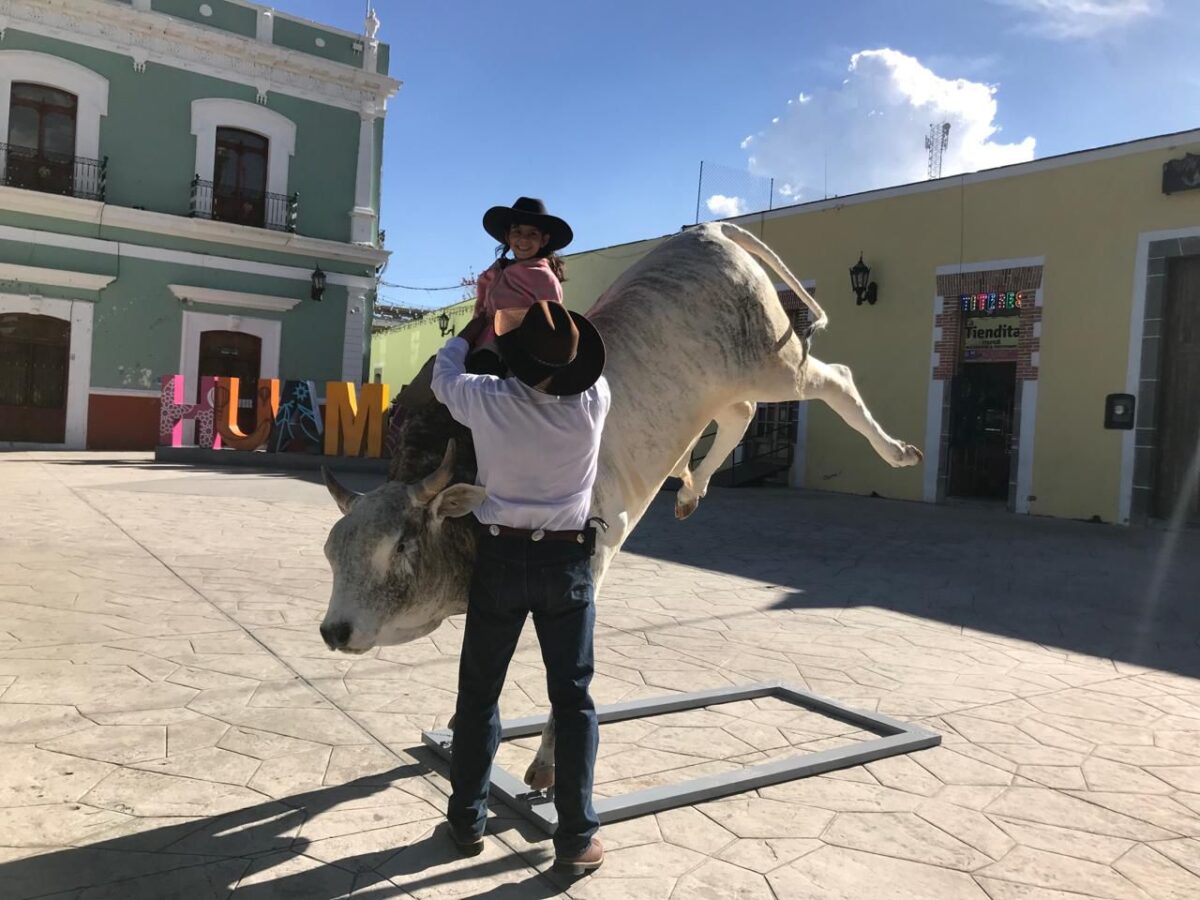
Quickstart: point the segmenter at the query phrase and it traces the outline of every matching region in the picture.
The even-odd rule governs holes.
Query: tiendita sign
[[[260,450],[352,456],[381,457],[386,413],[389,395],[387,384],[365,383],[359,389],[351,382],[327,382],[324,417],[318,402],[314,381],[259,379],[255,400],[256,426],[249,434],[238,427],[239,378],[203,375],[200,380],[200,402],[187,402],[183,376],[171,375],[162,378],[159,444],[164,446],[181,447],[184,421],[196,422],[196,445],[208,449]]]

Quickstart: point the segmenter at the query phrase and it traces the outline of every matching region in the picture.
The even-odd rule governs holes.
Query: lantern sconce
[[[860,251],[860,257],[858,261],[849,271],[852,289],[856,297],[856,304],[860,305],[865,301],[872,305],[876,304],[878,297],[878,290],[876,282],[870,280],[870,267],[864,263],[863,255]]]
[[[444,337],[448,335],[452,331],[450,316],[444,311],[439,314],[437,319],[437,323],[441,332],[441,336]]]
[[[327,280],[326,273],[322,270],[318,264],[311,276],[311,283],[310,298],[314,301],[319,302],[323,300]]]

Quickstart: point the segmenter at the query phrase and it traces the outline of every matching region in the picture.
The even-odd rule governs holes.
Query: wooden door
[[[1184,257],[1170,260],[1167,276],[1167,291],[1162,345],[1163,353],[1159,398],[1159,462],[1156,480],[1154,512],[1157,517],[1170,518],[1180,505],[1186,521],[1200,524],[1200,488],[1194,473],[1189,477],[1189,468],[1200,467],[1200,257]]]
[[[1007,498],[1010,473],[1012,423],[1016,384],[1016,363],[964,363],[952,386],[948,492],[949,496],[1000,500]]]
[[[199,375],[235,377],[240,378],[237,419],[240,430],[248,434],[256,427],[255,399],[257,395],[257,381],[260,376],[261,354],[261,339],[256,336],[238,332],[222,331],[205,331],[200,336]]]
[[[69,362],[70,323],[57,318],[21,313],[0,314],[0,440],[39,443],[64,443]]]

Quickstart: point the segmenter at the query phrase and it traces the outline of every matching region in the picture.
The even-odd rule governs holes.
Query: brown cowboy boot
[[[597,869],[602,865],[605,853],[601,843],[597,838],[592,838],[587,848],[580,855],[570,857],[556,856],[553,867],[554,871],[577,876],[585,875]]]

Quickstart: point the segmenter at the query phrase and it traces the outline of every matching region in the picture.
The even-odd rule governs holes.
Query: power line
[[[450,290],[461,290],[463,287],[462,283],[454,285],[441,287],[425,287],[404,285],[380,280],[379,284],[386,287],[412,291],[429,292],[434,292]]]

